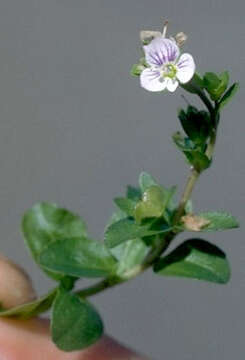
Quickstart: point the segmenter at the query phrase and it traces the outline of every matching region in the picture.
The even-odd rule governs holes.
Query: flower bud
[[[182,32],[180,32],[176,34],[174,38],[178,46],[180,47],[186,42],[187,38],[188,38],[186,34]]]
[[[35,292],[32,286],[31,280],[24,270],[20,267],[4,256],[0,254],[0,304],[4,309],[8,309],[22,304],[34,300],[36,296]]]

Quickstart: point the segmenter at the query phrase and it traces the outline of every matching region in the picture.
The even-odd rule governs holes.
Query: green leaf
[[[85,223],[79,216],[72,213],[65,209],[59,208],[54,204],[42,202],[37,204],[31,209],[25,213],[22,222],[22,230],[26,244],[29,248],[34,259],[38,263],[39,256],[43,249],[53,242],[59,239],[86,236],[87,232]],[[47,272],[48,275],[57,280],[61,278],[51,272]]]
[[[126,198],[115,198],[114,201],[119,208],[125,213],[129,216],[134,216],[135,208],[135,207],[137,203],[135,200],[133,200]]]
[[[198,172],[200,172],[208,168],[211,164],[211,160],[204,154],[199,151],[195,150],[191,150],[193,151],[184,151],[184,153],[186,157],[190,163]]]
[[[127,188],[126,197],[130,199],[135,201],[139,201],[141,198],[141,190],[138,188],[134,187],[130,185],[128,185]]]
[[[135,208],[134,215],[137,222],[141,222],[141,220],[145,218],[160,217],[162,216],[165,209],[164,206],[164,200],[165,198],[164,193],[160,186],[153,185],[146,190],[143,195],[143,200],[138,203]]]
[[[184,109],[179,110],[178,116],[182,126],[185,132],[190,139],[195,143],[199,145],[200,143],[200,145],[206,142],[207,138],[208,138],[212,127],[209,113],[205,111],[200,111],[194,107],[190,105],[187,107],[187,111],[182,110]]]
[[[22,319],[28,319],[35,316],[40,315],[38,314],[48,311],[51,306],[55,297],[57,292],[57,288],[55,288],[47,294],[34,301],[26,303],[10,309],[4,310],[1,309],[0,313],[0,317],[12,317]]]
[[[183,136],[180,132],[176,132],[173,136],[173,140],[177,146],[183,153],[187,159],[190,164],[198,171],[200,172],[206,169],[211,165],[211,161],[204,153],[199,150],[198,149],[190,139]]]
[[[215,231],[231,229],[240,227],[239,226],[239,222],[235,217],[228,213],[224,212],[203,212],[197,215],[211,222],[209,224],[201,229],[201,231]]]
[[[134,239],[152,235],[169,231],[168,228],[156,230],[149,230],[149,225],[142,225],[136,224],[133,220],[127,219],[122,219],[108,227],[105,236],[105,242],[108,247],[111,248],[115,247],[120,244],[126,241]]]
[[[210,96],[212,100],[217,101],[225,91],[227,88],[229,80],[229,74],[227,71],[218,75],[214,73],[210,72],[205,73],[204,78],[204,85]]]
[[[140,76],[141,72],[145,69],[145,66],[140,63],[138,64],[134,64],[131,69],[130,72],[131,75],[136,77]]]
[[[223,96],[219,102],[219,109],[221,109],[231,100],[238,90],[239,89],[239,85],[238,83],[234,83],[227,91]]]
[[[159,260],[154,266],[154,270],[157,274],[165,276],[173,276],[190,278],[223,284],[227,283],[230,278],[230,269],[228,261],[225,254],[217,247],[203,240],[197,239],[192,239],[185,242],[167,256]]]
[[[81,299],[76,295],[68,292],[61,288],[58,293],[53,305],[51,324],[52,341],[57,345],[57,347],[64,351],[71,351],[83,349],[95,343],[103,334],[103,324],[99,315],[92,305],[91,305],[85,300]]]
[[[204,80],[204,86],[208,91],[211,90],[215,89],[219,86],[220,82],[220,80],[218,76],[215,73],[211,72],[206,72],[204,75],[203,82]]]
[[[195,73],[191,80],[188,83],[184,84],[180,84],[182,88],[183,88],[187,91],[191,93],[198,94],[203,88],[204,87],[203,80],[199,74],[197,73]]]
[[[150,187],[154,185],[157,185],[158,187],[158,184],[154,178],[149,174],[145,172],[142,172],[139,177],[139,185],[142,193],[143,193]]]
[[[119,221],[120,220],[128,218],[127,214],[126,213],[119,209],[117,209],[111,216],[108,221],[105,227],[104,232],[105,233],[107,231],[108,227],[112,225],[114,223]]]
[[[149,248],[142,239],[135,239],[122,243],[116,247],[111,250],[115,256],[116,256],[119,261],[117,271],[117,275],[121,276],[127,271],[131,269],[135,266],[141,264],[149,250]]]
[[[135,212],[134,214],[136,221],[140,223],[143,219],[150,218],[157,218],[163,216],[166,208],[172,197],[176,189],[176,187],[171,188],[170,190],[164,189],[160,186],[153,185],[146,190],[143,195],[143,200],[138,203],[135,208]]]
[[[174,133],[172,137],[175,144],[181,151],[186,151],[195,150],[195,145],[189,138],[182,136],[184,135],[180,132],[178,131]]]
[[[75,238],[60,240],[52,243],[44,249],[40,255],[39,261],[42,266],[47,269],[56,272],[72,276],[95,278],[98,277],[104,277],[115,273],[116,267],[116,262],[104,244],[84,237]]]

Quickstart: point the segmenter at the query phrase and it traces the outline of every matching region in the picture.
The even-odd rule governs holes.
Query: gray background
[[[24,211],[40,200],[52,201],[80,213],[86,219],[92,236],[101,237],[104,226],[113,209],[112,198],[123,193],[125,183],[136,184],[139,172],[145,169],[166,185],[177,184],[181,190],[189,169],[171,142],[170,135],[179,128],[176,118],[176,108],[184,104],[180,89],[173,94],[162,95],[149,93],[140,88],[138,79],[129,77],[129,68],[140,56],[138,33],[142,28],[157,29],[162,26],[162,20],[167,18],[171,21],[170,34],[183,30],[190,36],[184,50],[193,53],[199,71],[231,69],[231,78],[241,82],[241,90],[232,103],[223,113],[214,166],[202,176],[194,195],[196,210],[216,209],[229,210],[243,221],[244,207],[244,87],[244,16],[245,6],[243,1],[153,0],[149,1],[77,0],[0,0],[0,157],[0,209],[1,251],[23,265],[32,275],[36,289],[42,294],[53,284],[36,268],[24,246],[19,230],[20,219]],[[95,298],[94,302],[103,314],[108,333],[155,359],[240,360],[244,358],[245,243],[243,229],[206,236],[228,252],[233,272],[232,279],[228,286],[217,286],[200,282],[161,278],[148,273],[129,283]]]

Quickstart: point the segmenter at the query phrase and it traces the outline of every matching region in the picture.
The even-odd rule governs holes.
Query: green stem
[[[76,294],[80,297],[84,298],[92,296],[97,294],[107,289],[123,283],[134,278],[142,273],[149,268],[168,246],[171,240],[176,234],[171,232],[164,239],[161,243],[158,248],[152,250],[146,257],[142,264],[137,265],[131,269],[127,271],[120,277],[109,277],[87,288],[77,291]]]
[[[174,218],[174,222],[175,224],[178,223],[185,210],[186,205],[191,196],[192,192],[197,181],[200,175],[200,172],[193,168],[191,168],[191,173],[188,179],[183,193],[180,201],[179,206],[176,212],[176,214]]]
[[[198,90],[197,88],[196,93],[200,98],[207,108],[211,116],[212,117],[213,117],[215,110],[212,104],[203,91],[199,89]]]

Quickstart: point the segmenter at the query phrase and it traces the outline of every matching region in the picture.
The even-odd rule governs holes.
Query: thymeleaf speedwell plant
[[[201,238],[206,232],[230,229],[238,227],[238,221],[227,212],[215,211],[196,213],[192,210],[191,195],[194,187],[200,175],[212,165],[217,133],[219,125],[221,112],[234,95],[238,88],[238,83],[229,85],[229,73],[225,71],[220,73],[207,72],[201,75],[196,72],[196,65],[192,55],[181,51],[187,36],[182,32],[173,37],[166,38],[167,24],[165,24],[163,32],[143,31],[140,34],[142,45],[142,56],[138,63],[132,67],[131,74],[138,77],[142,87],[151,92],[173,93],[180,87],[190,95],[198,96],[204,105],[200,110],[191,104],[177,112],[183,132],[177,131],[173,136],[173,141],[184,156],[190,168],[190,174],[180,200],[176,200],[175,187],[167,188],[162,185],[146,172],[140,174],[138,187],[127,186],[126,194],[115,199],[117,208],[105,228],[104,241],[96,241],[89,236],[85,223],[79,216],[52,203],[39,203],[25,213],[22,222],[22,230],[25,241],[36,263],[57,285],[47,294],[31,302],[7,309],[1,308],[0,315],[4,317],[29,318],[52,308],[51,327],[52,340],[63,351],[71,351],[88,347],[99,339],[103,332],[103,324],[100,316],[90,302],[90,298],[96,294],[129,281],[149,268],[158,276],[175,276],[196,279],[221,284],[228,283],[230,276],[230,267],[225,253],[215,245]],[[179,234],[184,232],[195,232],[194,237],[188,238],[172,251],[168,251],[169,246]],[[86,288],[74,290],[75,283],[81,278],[99,278],[98,282]]]

